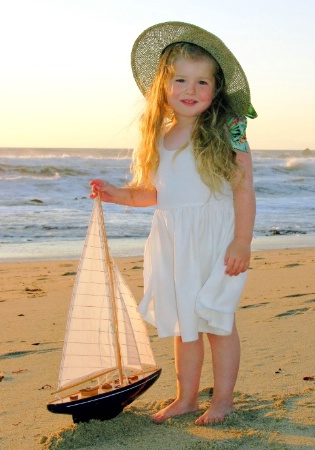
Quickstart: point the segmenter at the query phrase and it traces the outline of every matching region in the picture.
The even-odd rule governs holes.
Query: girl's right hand
[[[90,184],[92,192],[89,197],[93,199],[100,195],[100,199],[104,202],[108,202],[128,206],[133,206],[143,207],[152,206],[156,204],[157,200],[157,194],[155,188],[149,189],[150,188],[135,189],[131,187],[122,187],[120,188],[105,181],[96,179],[90,181]]]
[[[100,199],[105,202],[116,203],[118,202],[118,198],[120,190],[120,189],[113,185],[103,180],[97,179],[95,179],[90,181],[91,191],[90,198],[94,199],[95,198],[99,195],[100,195]]]

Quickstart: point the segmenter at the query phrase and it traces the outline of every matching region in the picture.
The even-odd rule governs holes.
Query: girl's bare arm
[[[252,159],[250,153],[237,152],[237,161],[243,168],[243,177],[240,184],[233,189],[235,217],[235,225],[234,238],[227,250],[225,259],[226,269],[225,273],[231,276],[236,275],[247,270],[249,266],[251,253],[251,244],[254,226],[256,210],[256,205],[254,188],[253,183],[253,176]]]
[[[90,198],[95,198],[99,195],[101,196],[101,200],[105,202],[115,203],[117,204],[129,206],[142,207],[151,206],[156,204],[156,189],[142,188],[118,187],[103,180],[95,179],[96,180],[91,180],[90,184],[92,192],[90,195]]]

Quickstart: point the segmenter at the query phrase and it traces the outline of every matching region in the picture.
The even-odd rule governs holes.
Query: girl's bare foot
[[[204,425],[215,424],[220,423],[224,421],[226,416],[230,414],[234,411],[234,407],[233,404],[220,404],[218,405],[212,404],[208,410],[198,418],[195,422],[196,425]]]
[[[176,400],[169,405],[151,416],[152,420],[157,424],[161,424],[164,421],[172,417],[196,411],[199,409],[198,401],[192,404],[188,404],[183,402],[179,400]]]

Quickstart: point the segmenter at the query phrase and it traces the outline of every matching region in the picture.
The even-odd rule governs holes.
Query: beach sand
[[[175,381],[172,338],[159,339],[154,328],[148,327],[157,364],[162,368],[162,376],[148,391],[113,420],[103,422],[95,421],[85,424],[73,425],[71,416],[56,415],[47,411],[46,406],[57,383],[66,322],[77,261],[0,262],[1,291],[0,296],[0,368],[3,378],[0,384],[1,399],[0,414],[0,448],[5,450],[62,449],[156,450],[209,449],[222,450],[251,449],[315,449],[315,248],[262,251],[253,253],[247,284],[236,315],[242,348],[241,366],[235,392],[235,411],[221,425],[201,427],[194,425],[194,421],[209,404],[212,381],[210,355],[207,351],[200,388],[200,411],[171,419],[160,425],[155,425],[150,419],[151,413],[171,401],[175,393]],[[138,301],[141,297],[143,289],[141,256],[115,260]]]

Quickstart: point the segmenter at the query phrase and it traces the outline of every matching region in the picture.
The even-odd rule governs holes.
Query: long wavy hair
[[[221,191],[223,179],[233,185],[236,181],[239,168],[236,159],[236,154],[231,145],[227,128],[228,119],[232,112],[226,92],[223,72],[214,58],[204,49],[193,44],[185,43],[178,43],[169,45],[162,53],[154,80],[146,99],[146,106],[140,121],[140,143],[134,151],[131,169],[133,174],[133,179],[130,185],[134,187],[152,187],[152,177],[156,173],[159,163],[159,154],[158,147],[159,141],[165,130],[166,126],[172,123],[174,119],[173,112],[167,102],[167,86],[169,81],[174,75],[174,66],[179,57],[189,61],[199,60],[205,58],[210,59],[214,67],[215,85],[215,96],[210,106],[197,118],[192,131],[191,139],[196,166],[203,182],[214,192]]]

